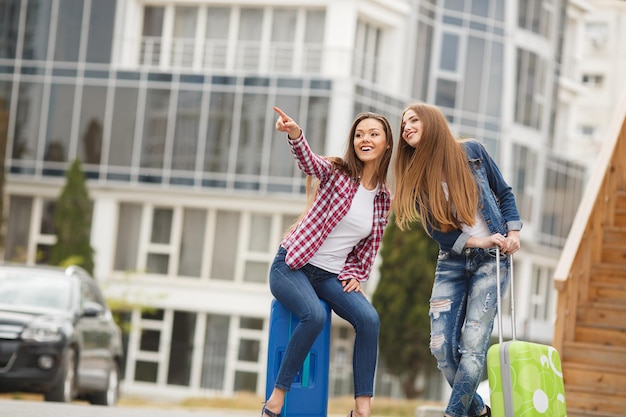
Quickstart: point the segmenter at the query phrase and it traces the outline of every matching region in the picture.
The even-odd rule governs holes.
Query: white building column
[[[98,196],[97,198],[93,198],[94,204],[92,219],[90,240],[92,248],[94,249],[94,277],[100,281],[105,281],[109,278],[108,273],[113,270],[116,242],[116,236],[118,220],[118,200],[107,196]]]

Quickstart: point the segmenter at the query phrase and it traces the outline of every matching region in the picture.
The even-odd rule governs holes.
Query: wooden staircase
[[[626,417],[626,95],[618,107],[606,140],[578,211],[555,273],[555,285],[558,291],[558,302],[553,344],[561,354],[565,386],[568,417]]]

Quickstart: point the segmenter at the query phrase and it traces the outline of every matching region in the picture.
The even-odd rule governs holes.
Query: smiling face
[[[357,157],[366,164],[373,161],[380,159],[388,148],[385,130],[382,122],[374,118],[369,117],[362,120],[357,124],[353,138],[353,144]]]
[[[413,148],[415,148],[420,140],[423,132],[423,126],[422,122],[417,115],[413,109],[408,109],[404,114],[402,118],[402,138],[407,144]]]

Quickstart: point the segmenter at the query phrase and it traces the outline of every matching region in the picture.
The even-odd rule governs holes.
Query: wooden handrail
[[[616,108],[595,164],[597,168],[593,170],[579,206],[558,263],[553,276],[556,289],[561,290],[565,287],[565,283],[570,275],[575,258],[586,230],[591,220],[591,215],[603,186],[604,180],[611,163],[620,133],[626,129],[626,88],[624,88],[621,98]]]

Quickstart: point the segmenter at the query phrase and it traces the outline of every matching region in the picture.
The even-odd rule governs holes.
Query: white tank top
[[[343,268],[348,255],[359,241],[368,236],[372,231],[374,207],[374,199],[378,191],[378,187],[373,190],[367,190],[360,184],[352,201],[350,208],[346,214],[331,232],[318,250],[308,262],[317,267],[333,273],[339,274]]]

